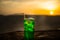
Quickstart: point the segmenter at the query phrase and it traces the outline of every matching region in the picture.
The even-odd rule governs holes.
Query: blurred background
[[[34,40],[59,40],[60,38],[60,0],[0,0],[0,40],[24,40],[24,18],[26,17],[27,18],[31,17],[35,19],[34,22],[35,20],[35,25],[34,30],[35,28],[34,35]]]

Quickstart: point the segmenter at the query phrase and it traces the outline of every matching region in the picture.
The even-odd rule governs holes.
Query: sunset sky
[[[55,15],[60,15],[60,0],[0,0],[1,1],[0,6],[0,14],[7,15],[13,14],[17,14],[24,13],[30,15],[36,15],[34,14],[39,15],[44,15],[42,14],[47,15],[52,15],[50,14]]]

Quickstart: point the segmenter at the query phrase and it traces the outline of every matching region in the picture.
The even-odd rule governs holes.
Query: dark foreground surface
[[[53,30],[55,31],[52,30],[50,31],[35,31],[34,37],[34,40],[60,40],[60,31],[58,30]],[[14,32],[13,32],[2,34],[0,34],[0,40],[24,40],[24,32],[18,31]],[[29,39],[32,40],[33,40],[33,39]]]

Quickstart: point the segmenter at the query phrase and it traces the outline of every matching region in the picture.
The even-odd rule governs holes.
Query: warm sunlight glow
[[[55,10],[56,9],[56,5],[52,2],[45,2],[43,6],[45,9],[50,10]]]
[[[50,10],[54,10],[54,8],[55,10],[54,5],[49,5],[46,7]]]
[[[60,2],[57,0],[36,0],[26,1],[28,0],[24,1],[25,0],[21,1],[23,0],[19,1],[4,1],[0,3],[1,8],[0,8],[2,16],[3,15],[11,15],[16,14],[21,15],[21,13],[24,13],[26,15],[55,15],[59,14],[60,16]]]
[[[53,15],[53,11],[50,11],[50,15]]]

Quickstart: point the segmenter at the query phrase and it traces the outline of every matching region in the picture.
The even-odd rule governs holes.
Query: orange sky
[[[60,1],[58,0],[49,0],[51,1],[47,0],[39,0],[29,1],[25,0],[27,1],[22,0],[24,1],[3,1],[0,3],[1,7],[0,9],[1,13],[0,14],[7,15],[13,14],[18,13],[16,14],[24,13],[30,15],[50,15],[51,11],[52,13],[52,15],[60,15],[60,2],[59,4]]]

